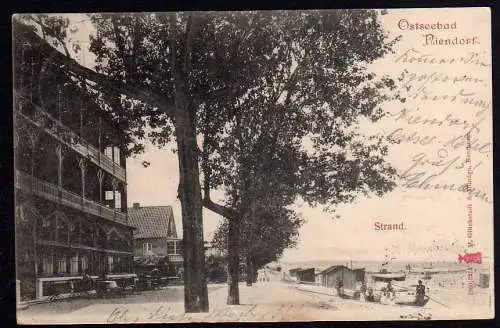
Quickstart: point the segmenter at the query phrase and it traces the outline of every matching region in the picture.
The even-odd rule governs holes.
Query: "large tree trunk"
[[[203,235],[202,204],[201,189],[199,179],[198,154],[197,152],[196,131],[194,124],[195,119],[193,113],[186,104],[187,102],[182,98],[183,94],[179,89],[176,93],[176,103],[177,107],[175,121],[180,176],[179,193],[179,197],[181,201],[183,229],[184,277],[185,312],[208,312],[209,307],[205,267],[205,257]]]
[[[254,271],[252,257],[251,258],[250,250],[248,250],[246,258],[246,270],[247,274],[246,281],[247,286],[252,286],[254,278]]]
[[[202,200],[198,161],[198,147],[196,137],[196,113],[192,103],[187,98],[186,75],[190,68],[191,49],[193,36],[192,16],[189,17],[186,25],[184,53],[180,62],[177,57],[178,49],[175,39],[177,33],[175,29],[176,24],[176,15],[170,15],[171,30],[170,48],[172,64],[172,70],[174,81],[174,121],[178,153],[180,177],[178,195],[181,201],[183,229],[184,280],[185,312],[208,312],[209,306],[206,276],[204,242],[203,237]]]
[[[252,286],[254,277],[254,271],[252,258],[253,236],[253,221],[255,218],[255,204],[253,200],[250,203],[249,211],[251,211],[247,217],[248,234],[246,258],[246,269],[247,273],[246,282],[247,286]],[[250,186],[249,187],[249,192],[252,198],[256,195],[253,193],[254,187],[253,179],[249,179]]]
[[[229,276],[228,285],[228,290],[227,305],[239,305],[239,254],[240,232],[240,219],[237,217],[229,219],[228,244],[228,272]]]

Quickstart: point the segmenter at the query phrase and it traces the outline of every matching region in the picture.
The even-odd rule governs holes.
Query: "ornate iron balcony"
[[[32,194],[53,202],[58,202],[63,205],[115,222],[123,224],[127,224],[127,219],[126,214],[116,210],[87,199],[79,195],[66,190],[46,181],[32,177],[17,170],[15,172],[15,187],[21,190]]]

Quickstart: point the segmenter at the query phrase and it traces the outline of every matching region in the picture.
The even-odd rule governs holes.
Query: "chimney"
[[[133,209],[139,209],[140,207],[140,203],[133,203]]]

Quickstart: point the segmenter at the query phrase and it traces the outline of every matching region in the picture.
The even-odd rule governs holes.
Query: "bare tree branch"
[[[215,213],[220,215],[230,220],[236,218],[238,214],[237,212],[228,207],[218,204],[214,203],[211,199],[204,198],[206,199],[203,199],[203,206],[208,209]]]
[[[166,97],[157,94],[148,89],[138,86],[130,87],[119,81],[114,81],[108,76],[81,65],[71,57],[60,52],[55,48],[54,61],[64,64],[62,68],[71,74],[79,78],[84,78],[95,83],[100,85],[102,88],[102,92],[112,95],[117,92],[155,107],[169,116],[173,118],[173,99],[170,97]],[[50,46],[47,41],[43,39],[37,34],[33,32],[33,36],[40,42],[46,43]]]
[[[47,31],[49,30],[47,26],[46,26],[40,18],[35,15],[32,15],[31,18],[33,20],[39,25],[42,31],[43,36],[45,39],[45,31]],[[63,40],[56,36],[52,36],[60,43],[64,50],[67,57],[71,58],[69,51],[64,41],[65,40]],[[48,43],[49,43],[46,39],[45,41]]]

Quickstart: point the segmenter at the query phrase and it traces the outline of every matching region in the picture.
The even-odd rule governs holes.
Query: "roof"
[[[178,238],[172,208],[171,206],[147,206],[143,207],[134,207],[128,208],[128,214],[129,224],[135,227],[134,236],[135,239],[142,238]]]
[[[314,274],[320,274],[328,268],[333,267],[330,265],[322,265],[320,266],[315,266],[315,269],[316,273]]]
[[[322,271],[320,272],[323,274],[331,272],[336,270],[340,268],[344,268],[350,270],[348,271],[353,271],[346,266],[344,265],[334,265],[329,267],[328,267]]]

